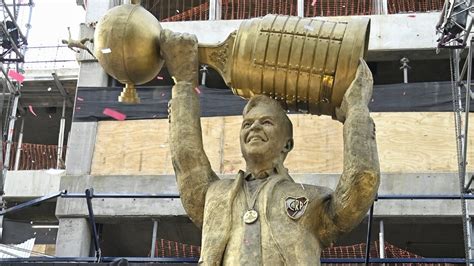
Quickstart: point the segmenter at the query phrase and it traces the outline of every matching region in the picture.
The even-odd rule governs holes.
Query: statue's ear
[[[292,138],[290,139],[289,139],[283,149],[283,152],[287,153],[290,152],[293,148],[294,144],[294,140]]]

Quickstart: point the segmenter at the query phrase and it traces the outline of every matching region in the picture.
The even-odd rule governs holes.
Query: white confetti
[[[309,31],[313,31],[315,29],[312,27],[308,24],[309,25],[305,25],[304,28],[305,29]]]
[[[49,92],[53,89],[50,87],[48,87],[47,90]]]
[[[109,48],[105,48],[100,51],[104,54],[106,54],[111,53],[111,49]]]

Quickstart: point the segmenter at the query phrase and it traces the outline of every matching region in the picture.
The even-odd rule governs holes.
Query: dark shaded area
[[[118,87],[107,88],[103,87],[82,87],[78,88],[74,121],[100,120],[108,120],[112,118],[103,114],[104,108],[110,108],[126,115],[128,119],[156,119],[168,117],[168,105],[171,95],[171,86],[151,86],[138,88],[138,93],[141,100],[141,104],[128,105],[120,103],[117,100],[122,88]],[[405,84],[375,85],[373,97],[369,107],[372,112],[449,112],[453,111],[451,86],[451,82],[422,82]],[[228,89],[200,87],[201,111],[201,117],[240,115],[247,101],[235,95]],[[474,110],[474,104],[470,109]]]

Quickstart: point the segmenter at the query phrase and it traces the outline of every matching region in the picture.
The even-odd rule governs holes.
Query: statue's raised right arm
[[[195,35],[175,33],[168,30],[162,30],[160,38],[161,54],[165,60],[167,68],[175,82],[172,92],[172,99],[169,110],[170,114],[170,143],[171,157],[183,206],[191,219],[197,225],[202,228],[204,210],[205,196],[208,188],[213,181],[218,180],[217,176],[213,171],[203,148],[202,135],[200,119],[200,105],[199,98],[195,90],[198,77],[198,57],[197,40]]]
[[[332,243],[337,236],[348,232],[358,225],[365,215],[373,202],[377,192],[380,181],[380,170],[375,135],[375,125],[369,114],[368,104],[372,96],[373,81],[371,72],[365,61],[361,59],[356,76],[354,80],[345,94],[341,106],[336,112],[338,120],[344,123],[343,130],[344,149],[343,156],[343,172],[335,191],[327,200],[324,209],[323,225],[319,233],[321,240],[327,244]]]

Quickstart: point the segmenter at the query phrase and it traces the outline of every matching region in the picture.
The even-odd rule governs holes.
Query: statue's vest
[[[324,211],[324,201],[330,197],[332,190],[325,188],[295,183],[288,174],[272,176],[261,192],[263,201],[259,205],[260,214],[261,230],[268,230],[286,265],[312,265],[319,264],[321,248],[326,244],[330,236],[324,236],[325,239],[321,239],[320,229],[321,223],[314,221],[321,219]],[[244,174],[241,170],[235,179],[224,179],[213,183],[207,192],[204,215],[202,247],[200,262],[204,265],[221,265],[226,246],[231,234],[233,213],[232,206],[237,194],[243,187]],[[295,219],[288,210],[286,203],[287,199],[306,197],[308,202],[303,214]]]

